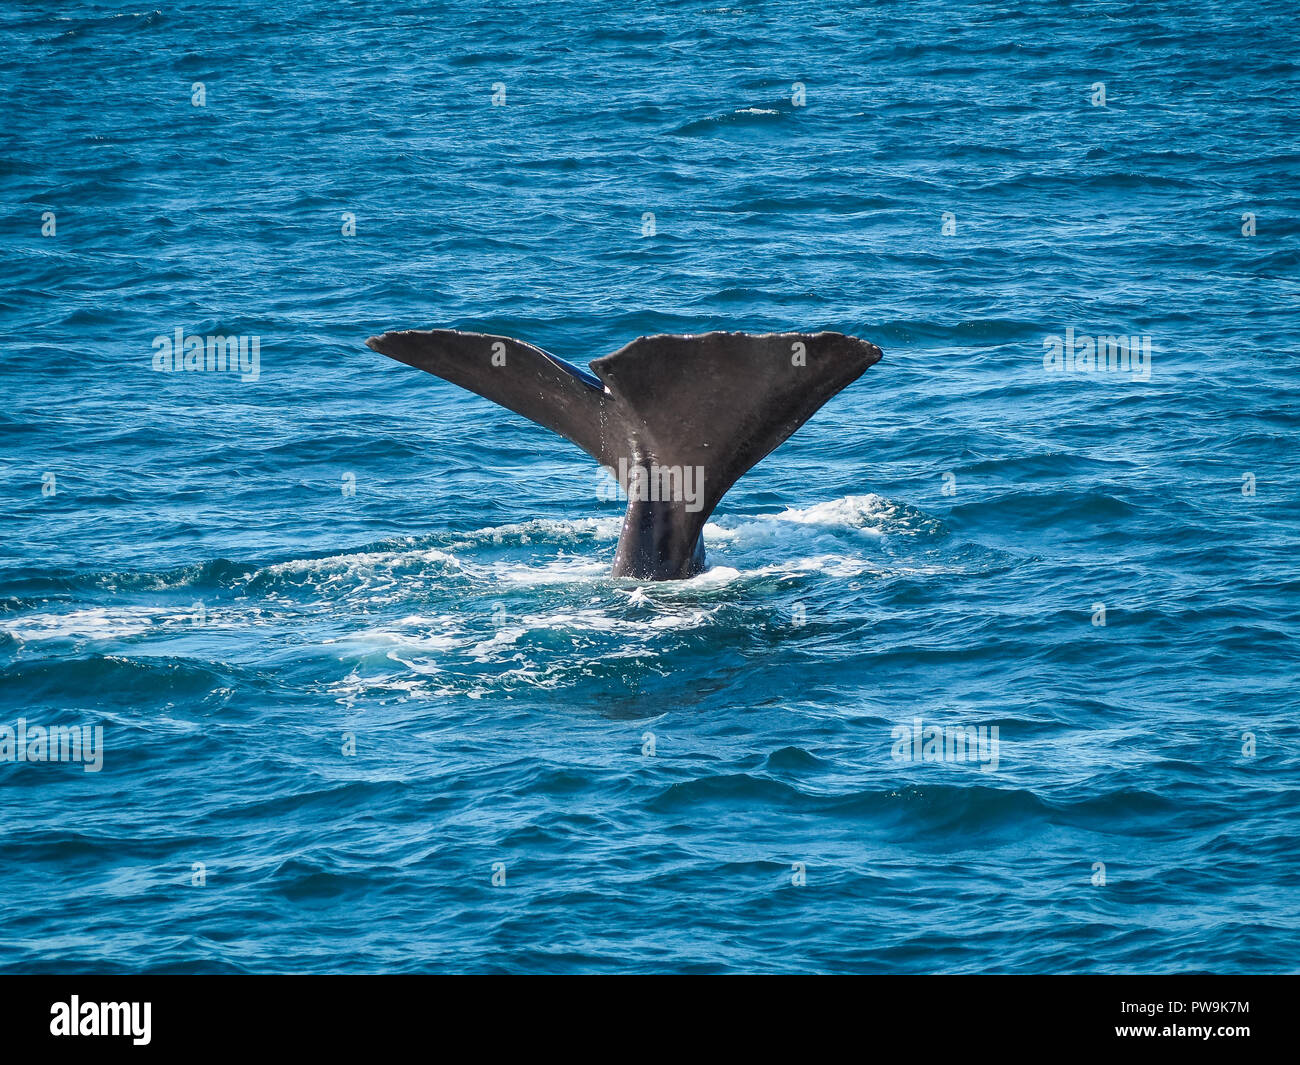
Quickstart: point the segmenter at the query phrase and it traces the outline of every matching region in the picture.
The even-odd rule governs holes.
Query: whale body
[[[613,576],[650,580],[685,579],[704,569],[703,526],[723,496],[742,475],[783,442],[831,398],[882,358],[881,349],[866,341],[835,332],[758,334],[720,332],[642,337],[590,363],[590,373],[523,341],[506,337],[449,330],[387,332],[365,341],[371,349],[465,388],[558,433],[592,456],[616,478],[629,499],[613,566]]]

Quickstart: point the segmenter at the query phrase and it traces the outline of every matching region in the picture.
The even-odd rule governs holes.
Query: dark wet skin
[[[615,474],[629,500],[613,567],[613,576],[649,580],[683,579],[700,573],[706,565],[702,531],[708,517],[736,480],[790,436],[824,404],[881,358],[881,350],[869,342],[837,333],[659,335],[639,338],[613,354],[593,360],[589,373],[524,342],[512,338],[447,330],[390,332],[366,341],[372,349],[477,393],[564,436]]]

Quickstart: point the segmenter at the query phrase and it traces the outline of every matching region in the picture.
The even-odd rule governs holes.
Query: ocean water
[[[1295,338],[1300,318],[1300,11],[1291,3],[663,3],[357,3],[180,0],[162,7],[14,2],[0,11],[0,721],[15,737],[0,771],[0,969],[9,971],[998,972],[1294,971],[1299,954],[1300,394]],[[580,364],[651,332],[838,330],[876,342],[886,356],[734,488],[706,528],[710,569],[689,582],[648,584],[609,578],[622,504],[599,497],[594,463],[545,429],[364,348],[373,332],[446,326],[517,336]],[[259,339],[249,372],[158,372],[152,342],[176,332]],[[102,767],[16,758],[18,725],[102,727]],[[1104,334],[1137,338],[1137,366],[1059,371],[1044,361]],[[974,759],[926,757],[934,726],[986,736]]]

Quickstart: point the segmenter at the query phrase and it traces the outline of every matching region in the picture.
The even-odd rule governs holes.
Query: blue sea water
[[[1300,11],[1287,1],[1002,3],[381,3],[180,0],[160,8],[15,2],[0,9],[0,726],[102,725],[103,766],[0,760],[0,968],[8,971],[971,972],[1295,971],[1299,954],[1300,389],[1294,336],[1300,320]],[[839,330],[879,343],[886,356],[732,490],[705,530],[711,568],[686,583],[642,584],[608,577],[623,505],[600,497],[591,460],[544,428],[364,348],[384,329],[452,327],[517,336],[580,364],[651,332]],[[152,342],[176,331],[260,338],[257,374],[157,372]],[[1052,372],[1043,359],[1065,334],[1149,337],[1150,372]],[[914,721],[998,730],[997,762],[915,759]]]

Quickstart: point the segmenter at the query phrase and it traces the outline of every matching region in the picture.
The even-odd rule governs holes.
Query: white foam
[[[90,608],[60,613],[33,614],[15,618],[0,620],[0,630],[24,642],[70,639],[108,640],[144,634],[167,621],[193,622],[193,612],[171,613],[144,607],[111,607],[107,608]]]
[[[480,559],[475,556],[484,546],[513,540],[528,545],[535,540],[565,544],[616,541],[621,531],[622,517],[604,516],[564,520],[540,519],[483,528],[442,546],[353,553],[273,564],[259,571],[259,575],[320,574],[323,587],[354,581],[359,586],[347,594],[371,601],[395,600],[409,594],[411,573],[428,566],[430,579],[440,579],[449,571],[466,577],[517,587],[589,583],[606,580],[611,560],[605,550],[562,555],[548,559]],[[788,542],[789,524],[813,527],[833,535],[847,532],[879,538],[889,534],[913,534],[923,530],[929,522],[923,515],[870,492],[759,516],[717,519],[705,525],[705,541],[750,551]],[[703,586],[728,583],[737,577],[715,566]],[[786,563],[800,572],[804,566]]]
[[[622,525],[622,515],[615,516],[571,519],[535,519],[523,522],[483,528],[471,533],[470,537],[487,538],[500,543],[507,537],[538,537],[552,539],[575,539],[581,536],[594,536],[599,539],[617,539]]]
[[[472,573],[476,572],[489,577],[493,580],[519,586],[529,586],[588,582],[608,576],[610,563],[606,560],[575,557],[564,557],[539,565],[499,561],[483,566],[466,566],[467,570]]]
[[[726,586],[741,578],[741,571],[725,566],[713,566],[685,582],[691,590],[713,588]]]
[[[376,552],[361,552],[328,556],[316,559],[294,560],[270,565],[258,571],[257,575],[273,575],[326,572],[335,571],[331,579],[336,579],[341,576],[375,571],[394,565],[408,566],[433,563],[460,566],[460,560],[454,553],[437,548],[406,551],[391,550]]]
[[[491,661],[494,657],[493,652],[510,649],[526,634],[527,629],[518,627],[502,629],[489,639],[482,641],[473,647],[469,653],[477,661]]]
[[[852,495],[815,504],[805,508],[788,508],[775,517],[779,521],[867,532],[876,535],[882,535],[897,528],[903,513],[898,505],[874,493]]]

